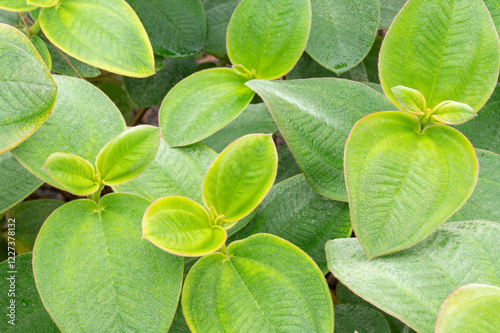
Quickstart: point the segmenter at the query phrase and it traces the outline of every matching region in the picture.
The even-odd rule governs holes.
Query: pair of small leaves
[[[227,234],[225,230],[233,226],[237,221],[242,219],[253,211],[262,200],[270,189],[275,179],[277,167],[277,154],[274,144],[270,135],[259,135],[255,134],[243,137],[234,142],[224,150],[214,162],[208,171],[203,184],[203,200],[208,211],[199,204],[190,199],[182,197],[168,197],[157,200],[148,208],[143,220],[143,237],[164,250],[175,254],[187,256],[201,256],[215,251],[222,247],[226,240]]]
[[[127,182],[136,177],[145,170],[154,159],[159,149],[161,129],[150,126],[138,126],[129,129],[110,141],[98,154],[96,160],[96,171],[90,162],[81,157],[72,154],[59,152],[51,154],[43,167],[52,178],[66,190],[74,194],[84,196],[92,194],[99,190],[104,185],[115,186]]]
[[[242,0],[234,12],[228,27],[227,36],[228,54],[231,62],[235,65],[233,69],[211,69],[197,73],[187,78],[174,87],[165,98],[160,109],[159,119],[165,140],[172,146],[184,146],[201,140],[209,136],[232,121],[243,111],[253,98],[254,92],[244,85],[251,78],[258,78],[270,80],[281,77],[291,70],[302,54],[307,42],[310,28],[311,12],[309,0]]]

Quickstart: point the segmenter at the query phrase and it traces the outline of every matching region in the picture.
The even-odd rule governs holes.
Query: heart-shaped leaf
[[[203,49],[208,52],[218,54],[223,54],[227,53],[226,46],[226,34],[230,19],[235,9],[240,2],[240,0],[202,0],[207,19],[207,25],[208,27],[206,41],[205,45]]]
[[[37,8],[37,6],[31,5],[28,4],[26,0],[3,0],[0,4],[0,9],[3,9],[8,11],[19,12],[24,12],[33,10]]]
[[[254,90],[264,99],[274,117],[281,132],[308,181],[315,190],[325,196],[336,200],[347,201],[347,193],[344,180],[343,159],[345,142],[353,125],[362,117],[372,112],[396,109],[384,96],[362,84],[345,80],[333,79],[312,79],[310,80],[284,81],[271,82],[260,80],[252,80],[246,84]]]
[[[0,154],[0,214],[20,202],[32,193],[43,184],[43,181],[36,177],[20,164],[18,160],[9,152]]]
[[[384,40],[381,51],[379,64],[380,78],[384,91],[389,99],[397,104],[391,89],[400,85],[420,91],[427,102],[427,107],[432,108],[444,101],[450,100],[466,104],[477,112],[488,99],[496,85],[499,69],[499,42],[494,25],[488,11],[481,0],[409,0],[395,19]]]
[[[109,194],[100,199],[99,203],[87,199],[73,201],[56,210],[45,222],[38,236],[33,253],[33,268],[37,286],[45,307],[62,332],[82,331],[87,332],[111,332],[138,331],[166,332],[174,316],[181,288],[183,266],[181,258],[168,254],[141,238],[141,219],[150,202],[142,197],[128,194]]]
[[[308,41],[306,50],[308,54],[322,65],[338,74],[345,72],[359,64],[370,50],[376,35],[379,18],[379,5],[377,0],[311,0],[312,14],[312,22],[310,36]]]
[[[236,222],[252,212],[264,198],[271,188],[276,176],[278,160],[276,148],[270,135],[258,134],[251,134],[237,140],[230,145],[219,155],[210,168],[205,178],[203,186],[203,196],[206,207],[213,207],[218,215],[224,215],[224,222]]]
[[[61,189],[80,196],[87,196],[97,191],[100,186],[96,173],[92,164],[88,161],[76,155],[65,153],[53,153],[48,157],[43,169],[50,175],[53,180],[59,184]]]
[[[163,139],[161,141],[160,147],[155,159],[151,164],[146,171],[133,180],[125,184],[115,187],[115,191],[130,193],[140,195],[145,197],[152,201],[169,196],[183,196],[191,199],[203,205],[202,191],[202,187],[205,176],[208,170],[217,156],[216,153],[204,145],[199,143],[189,146],[177,148],[170,148]]]
[[[432,114],[432,118],[442,123],[453,125],[457,125],[468,121],[477,116],[477,113],[469,106],[465,104],[457,102],[451,101],[444,101],[436,106],[434,113]]]
[[[49,116],[53,108],[57,93],[57,87],[41,57],[34,46],[22,32],[6,24],[0,24],[0,90],[2,94],[0,101],[0,153],[7,151],[18,145],[35,132]]]
[[[59,90],[54,108],[50,116],[44,123],[33,135],[12,151],[18,160],[31,172],[39,178],[53,186],[58,187],[58,185],[42,168],[48,158],[52,153],[61,152],[79,156],[89,161],[95,161],[97,154],[106,144],[120,133],[126,130],[125,122],[120,112],[104,93],[93,85],[83,80],[64,76],[54,76]]]
[[[441,308],[436,325],[435,333],[473,332],[478,333],[488,333],[496,331],[500,326],[500,288],[495,286],[476,284],[469,284],[458,288],[446,299]]]
[[[226,240],[226,231],[219,225],[213,224],[206,210],[199,204],[185,197],[173,196],[160,199],[154,202],[147,210],[143,219],[143,237],[163,250],[177,255],[188,256],[202,256],[214,252],[223,246]]]
[[[234,65],[241,65],[249,71],[254,72],[257,78],[270,80],[278,78],[290,71],[299,59],[305,49],[311,26],[311,6],[309,0],[242,0],[232,15],[227,32],[227,45],[229,58]]]
[[[345,152],[345,172],[353,227],[369,258],[401,250],[416,244],[433,232],[459,209],[467,200],[472,193],[478,177],[478,162],[472,145],[461,133],[450,127],[442,125],[430,125],[420,133],[419,124],[413,116],[402,112],[381,112],[366,116],[354,126],[347,142]]]
[[[56,6],[59,2],[61,0],[27,0],[28,5],[34,5],[38,7],[51,7]]]
[[[96,159],[96,168],[104,184],[116,186],[128,182],[142,173],[153,161],[158,151],[160,143],[161,130],[156,127],[143,125],[131,128],[120,134],[106,145],[99,153]]]
[[[330,200],[316,193],[309,185],[303,175],[298,175],[281,182],[271,188],[268,194],[259,206],[256,215],[248,225],[233,236],[230,240],[242,239],[257,233],[269,233],[287,240],[305,251],[316,263],[325,274],[328,270],[324,250],[324,244],[330,239],[350,237],[352,230],[350,220],[348,203]]]
[[[41,27],[46,37],[57,47],[79,60],[114,73],[135,77],[146,77],[155,74],[153,50],[145,30],[136,14],[124,0],[61,0],[57,7],[43,8],[39,17]]]
[[[433,332],[441,305],[448,295],[458,287],[470,283],[476,283],[500,286],[500,249],[498,240],[500,236],[500,225],[493,222],[479,221],[446,223],[426,240],[409,249],[393,254],[368,260],[360,243],[355,239],[336,239],[326,244],[328,265],[333,274],[344,284],[357,294],[386,312],[398,318],[419,332]]]
[[[322,332],[333,332],[333,306],[329,291],[322,273],[310,258],[302,251],[286,241],[272,235],[260,234],[231,244],[227,247],[227,255],[216,253],[201,258],[193,267],[186,278],[182,295],[182,306],[189,328],[194,332]]]
[[[163,130],[163,136],[170,146],[183,146],[197,142],[209,136],[232,121],[243,111],[253,98],[254,92],[244,85],[247,79],[237,74],[234,70],[227,68],[219,68],[202,71],[194,74],[182,81],[171,90],[162,102],[159,115],[159,123]]]
[[[0,323],[0,329],[2,332],[23,333],[35,332],[52,333],[58,333],[60,332],[45,309],[38,293],[35,283],[32,270],[32,253],[27,253],[16,257],[14,262],[6,260],[0,263],[0,287],[5,291],[0,298],[3,319]],[[14,296],[9,297],[9,291],[13,285]],[[11,303],[13,299],[14,303]]]
[[[479,174],[477,184],[471,196],[462,208],[447,221],[460,221],[476,219],[483,219],[500,223],[500,185],[500,155],[484,150],[476,149],[476,153],[479,161]]]
[[[159,55],[166,57],[183,58],[193,56],[199,53],[204,44],[207,32],[207,25],[204,10],[200,0],[150,0],[146,1],[142,0],[126,0],[136,13],[141,20],[149,36],[154,52]]]

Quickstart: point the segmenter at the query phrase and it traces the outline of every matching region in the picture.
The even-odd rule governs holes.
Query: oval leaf
[[[264,198],[274,183],[278,161],[277,152],[271,136],[262,134],[254,134],[246,136],[235,141],[222,152],[210,168],[206,176],[203,186],[203,196],[206,207],[213,207],[218,215],[224,215],[224,222],[234,222],[241,219],[253,211]]]
[[[402,109],[411,113],[422,114],[426,109],[426,103],[425,99],[421,93],[417,90],[409,88],[402,86],[397,86],[397,87],[390,88],[394,95],[394,97],[402,108]]]
[[[93,85],[83,80],[61,76],[54,76],[56,82],[59,89],[53,112],[41,127],[29,138],[16,148],[12,152],[27,169],[45,182],[58,188],[58,185],[42,168],[48,158],[52,153],[61,152],[79,156],[89,161],[95,161],[97,155],[102,148],[111,140],[127,128],[120,112],[107,96]]]
[[[398,318],[419,332],[434,332],[434,327],[441,305],[448,295],[459,286],[470,283],[500,285],[500,249],[498,240],[500,236],[500,224],[484,221],[446,223],[426,240],[407,250],[368,261],[361,245],[357,239],[336,239],[326,244],[328,265],[333,274],[345,285],[357,294],[386,312]]]
[[[96,168],[104,184],[109,185],[118,185],[129,181],[141,174],[153,161],[158,151],[160,143],[161,130],[156,127],[143,125],[130,128],[126,131],[120,134],[106,145],[99,153],[96,159]]]
[[[469,106],[465,104],[457,102],[451,101],[446,101],[439,104],[436,108],[432,116],[433,118],[442,123],[453,125],[457,125],[468,121],[477,116],[477,113]]]
[[[493,286],[477,284],[469,284],[458,288],[446,299],[441,308],[437,322],[435,332],[440,333],[470,332],[481,333],[488,333],[496,331],[500,326],[500,288]]]
[[[137,196],[126,194],[110,194],[103,197],[98,204],[90,200],[81,200],[73,201],[56,210],[45,223],[39,233],[33,253],[33,267],[37,286],[45,307],[62,332],[82,331],[87,332],[122,332],[126,331],[157,332],[166,332],[174,316],[181,287],[183,266],[182,259],[164,252],[141,238],[141,218],[149,204],[148,200]]]
[[[311,31],[306,50],[308,54],[322,65],[338,74],[345,72],[359,64],[370,50],[376,35],[379,18],[379,5],[377,0],[311,0],[312,12],[312,20]]]
[[[37,8],[37,6],[32,5],[28,4],[26,0],[3,0],[0,4],[0,9],[3,9],[8,11],[19,12],[24,12],[33,10]]]
[[[86,63],[118,74],[135,77],[146,77],[155,74],[154,57],[152,48],[145,30],[136,14],[124,0],[63,0],[55,7],[42,9],[39,19],[42,30],[47,37],[54,45],[77,59]]]
[[[232,121],[243,111],[253,98],[254,92],[245,86],[246,79],[239,75],[234,70],[227,68],[220,68],[202,71],[194,74],[182,81],[171,90],[162,102],[159,115],[159,123],[163,130],[163,136],[170,146],[183,146],[197,142],[209,136]]]
[[[472,193],[478,178],[478,164],[476,155],[469,141],[459,132],[445,125],[431,125],[419,134],[419,124],[413,116],[400,112],[381,112],[366,116],[357,123],[352,130],[346,145],[345,156],[345,172],[350,204],[352,225],[369,258],[397,251],[416,244],[435,230],[457,211],[467,200]]]
[[[278,78],[290,71],[299,59],[305,49],[311,26],[311,6],[309,0],[242,0],[234,12],[229,23],[227,34],[227,45],[229,58],[233,64],[244,66],[247,70],[255,72],[257,78],[270,80]]]
[[[397,104],[391,89],[400,85],[420,91],[426,100],[429,108],[433,108],[443,101],[452,100],[469,105],[477,112],[488,99],[496,85],[499,69],[499,43],[495,28],[488,11],[481,0],[409,0],[395,19],[384,40],[381,51],[379,65],[381,85],[390,100]]]
[[[207,212],[202,206],[191,200],[183,197],[174,196],[160,199],[154,202],[147,210],[143,219],[143,237],[163,250],[177,255],[190,256],[201,256],[214,252],[223,246],[226,240],[226,232],[220,225],[212,225]]]
[[[345,186],[343,160],[345,143],[353,125],[362,117],[372,112],[396,109],[384,96],[362,84],[345,80],[333,79],[312,79],[310,80],[284,81],[273,81],[253,80],[247,84],[259,94],[267,104],[281,132],[308,181],[314,189],[322,195],[336,200],[347,201],[347,192]]]
[[[94,168],[90,162],[78,156],[66,153],[53,153],[48,158],[43,168],[60,186],[64,190],[79,196],[87,196],[97,191],[100,185],[98,181]]]
[[[182,295],[182,307],[188,325],[192,332],[333,332],[333,306],[326,282],[320,270],[306,254],[291,244],[275,236],[264,234],[259,234],[231,244],[227,247],[227,255],[215,253],[200,259],[193,267],[186,278]]]
[[[26,36],[18,30],[6,24],[0,24],[0,90],[2,94],[0,101],[0,153],[10,150],[22,142],[36,131],[49,116],[53,108],[57,93],[57,87],[42,59],[36,49]]]

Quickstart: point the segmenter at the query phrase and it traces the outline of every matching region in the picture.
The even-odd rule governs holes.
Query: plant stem
[[[104,187],[104,185],[100,185],[99,189],[94,193],[88,196],[88,199],[94,200],[97,204],[98,203],[101,195],[102,190]]]
[[[29,30],[29,34],[30,36],[33,35],[37,34],[40,30],[40,23],[38,18]]]
[[[129,125],[130,126],[135,126],[139,124],[147,110],[149,109],[147,108],[141,108],[139,109],[138,109],[134,117],[131,121]]]
[[[226,255],[227,255],[227,249],[226,244],[223,244],[223,245],[218,251]]]

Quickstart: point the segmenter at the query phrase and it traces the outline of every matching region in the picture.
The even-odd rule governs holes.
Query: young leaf
[[[370,50],[376,35],[379,18],[379,5],[377,0],[311,0],[312,14],[312,20],[311,31],[306,50],[308,54],[322,65],[338,74],[345,72],[354,67],[361,62]]]
[[[500,326],[500,288],[495,286],[476,284],[470,284],[457,288],[445,301],[442,306],[437,320],[435,332],[440,333],[470,332],[481,333],[488,333],[496,331]]]
[[[21,332],[26,333],[31,332],[56,333],[60,332],[45,309],[38,293],[35,283],[32,270],[32,253],[26,253],[15,257],[15,270],[17,274],[13,273],[11,262],[6,260],[0,263],[0,288],[7,291],[0,296],[0,305],[2,309],[3,320],[0,321],[0,331],[5,332]],[[9,297],[9,291],[11,284],[15,284],[15,298]],[[15,310],[12,317],[10,312],[12,308]],[[13,307],[11,302],[14,298],[15,302]],[[8,322],[12,320],[15,325]],[[14,279],[11,278],[14,274]]]
[[[252,80],[246,84],[255,90],[264,99],[274,117],[281,132],[308,181],[314,189],[322,195],[336,200],[347,201],[347,192],[345,186],[343,164],[344,146],[352,126],[362,117],[372,112],[390,110],[396,108],[384,96],[362,84],[345,80],[333,79],[310,79],[312,80],[278,81],[273,82],[260,80]]]
[[[333,201],[319,195],[309,186],[303,175],[298,175],[281,182],[273,187],[257,209],[255,217],[240,231],[230,238],[230,242],[237,239],[242,239],[257,233],[269,233],[287,240],[301,249],[310,256],[325,274],[328,270],[324,250],[324,244],[330,239],[350,237],[352,232],[348,204],[344,202]]]
[[[142,225],[144,238],[163,250],[177,255],[188,256],[202,256],[214,252],[223,246],[226,240],[226,231],[219,225],[214,225],[210,220],[209,215],[203,207],[195,202],[187,198],[175,196],[160,199],[156,201],[149,207],[144,215]]]
[[[99,153],[96,159],[96,168],[104,184],[116,186],[128,182],[142,173],[151,163],[154,159],[159,149],[161,134],[161,130],[156,127],[143,125],[130,128],[109,142]]]
[[[43,8],[39,17],[41,27],[45,35],[54,45],[77,59],[94,66],[118,74],[135,77],[146,77],[155,74],[153,50],[145,30],[136,14],[124,0],[63,0],[55,7]]]
[[[79,196],[86,196],[96,192],[99,188],[100,184],[97,178],[94,168],[90,162],[76,155],[65,153],[53,153],[48,157],[43,169],[50,175],[52,179],[59,184],[62,189]]]
[[[171,90],[162,102],[159,115],[159,123],[163,130],[163,136],[170,146],[183,146],[197,142],[209,136],[232,121],[243,111],[253,98],[254,92],[245,86],[246,79],[239,75],[233,70],[229,68],[219,68],[202,71],[194,74],[183,80]]]
[[[498,240],[500,236],[500,225],[493,222],[479,221],[446,223],[426,240],[409,249],[393,254],[368,260],[359,241],[353,238],[347,239],[336,239],[325,244],[329,269],[341,282],[363,298],[388,313],[398,318],[419,332],[434,332],[434,327],[441,305],[448,295],[459,286],[470,283],[500,285],[500,249]]]
[[[311,6],[309,0],[242,0],[235,10],[230,20],[227,32],[227,45],[229,58],[233,64],[241,65],[250,71],[255,70],[257,78],[270,80],[278,78],[290,71],[299,59],[305,49],[311,26]]]
[[[468,121],[478,115],[469,105],[457,102],[451,101],[445,101],[436,106],[436,109],[432,115],[433,119],[439,122],[451,125],[457,125]]]
[[[181,288],[183,265],[181,258],[168,254],[141,238],[141,219],[150,202],[138,196],[126,194],[109,194],[100,199],[99,204],[90,200],[78,200],[70,202],[57,210],[47,219],[39,233],[33,253],[33,268],[37,286],[45,307],[62,332],[82,331],[87,332],[166,332],[174,316]]]
[[[203,257],[193,266],[186,279],[182,295],[182,308],[191,332],[294,332],[333,332],[333,306],[326,282],[320,270],[306,254],[291,244],[275,236],[264,234],[259,234],[231,244],[227,247],[227,255],[216,253]]]
[[[1,177],[0,186],[0,214],[20,202],[27,197],[43,184],[43,181],[36,177],[20,164],[18,160],[9,152],[0,154],[0,173]]]
[[[14,12],[25,12],[33,10],[37,8],[37,6],[32,5],[28,4],[26,0],[2,0],[0,4],[0,9],[1,9]]]
[[[38,7],[51,7],[56,6],[59,2],[61,0],[27,0],[28,5],[34,5]]]
[[[395,103],[397,102],[391,89],[400,85],[420,91],[427,102],[427,107],[432,108],[444,101],[451,100],[466,104],[477,112],[488,99],[496,85],[499,69],[499,42],[494,25],[488,11],[481,0],[409,0],[395,19],[384,40],[381,51],[379,65],[381,83],[388,98]]]
[[[49,116],[53,108],[57,93],[57,87],[41,57],[34,46],[22,32],[6,24],[0,24],[0,91],[2,91],[2,98],[0,98],[0,154],[13,148],[25,140],[35,132]]]
[[[158,153],[148,169],[136,178],[125,184],[113,188],[117,191],[140,195],[147,198],[152,201],[169,196],[183,196],[191,199],[203,205],[202,190],[203,181],[208,170],[217,156],[215,152],[202,144],[195,144],[190,146],[178,148],[170,148],[162,138]]]
[[[369,258],[401,250],[416,244],[433,232],[459,209],[471,195],[477,181],[478,171],[478,162],[472,145],[461,133],[447,126],[441,125],[428,126],[419,134],[419,124],[413,116],[402,112],[381,112],[366,116],[356,123],[345,146],[345,171],[353,228]]]
[[[204,44],[207,31],[207,25],[204,10],[200,0],[151,0],[147,1],[141,0],[126,0],[129,5],[133,8],[142,22],[151,40],[152,46],[155,53],[164,57],[183,58],[190,57],[198,54]]]
[[[240,220],[254,210],[263,199],[271,188],[276,176],[278,160],[275,146],[271,136],[262,134],[255,134],[246,136],[235,141],[222,152],[211,166],[205,178],[203,186],[203,196],[206,207],[213,207],[218,215],[224,215],[224,222],[234,222]]]
[[[397,105],[401,106],[402,109],[411,113],[423,115],[426,108],[426,103],[425,99],[421,93],[417,90],[409,88],[402,86],[392,87],[391,90],[394,95],[395,100],[397,101]]]
[[[227,54],[226,43],[226,34],[230,19],[235,9],[240,2],[240,0],[201,0],[204,7],[207,19],[207,34],[205,46],[202,48],[208,52],[218,54]]]
[[[95,161],[97,154],[106,144],[120,133],[126,130],[125,122],[120,112],[104,93],[93,85],[83,80],[62,76],[53,76],[59,90],[54,108],[50,116],[44,123],[33,135],[12,151],[18,160],[31,172],[39,178],[53,186],[59,186],[42,168],[51,153],[62,152],[79,156],[89,161]]]

